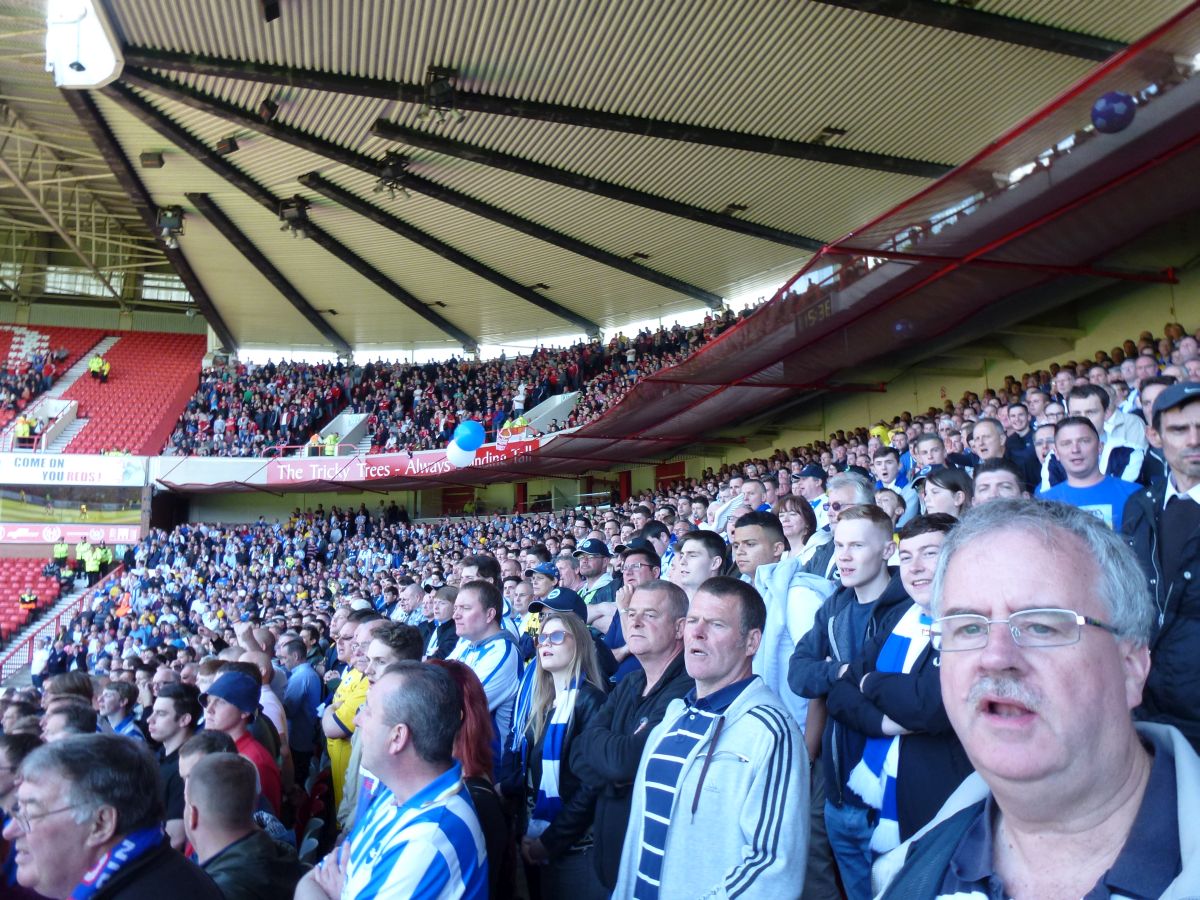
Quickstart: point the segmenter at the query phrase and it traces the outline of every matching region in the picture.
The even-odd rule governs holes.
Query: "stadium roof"
[[[53,162],[23,165],[0,147],[8,182],[0,191],[0,218],[12,236],[4,259],[34,267],[67,256],[102,273],[176,270],[225,344],[338,350],[509,343],[612,329],[758,292],[766,296],[820,248],[910,197],[1186,4],[1179,2],[1084,4],[1062,0],[984,0],[979,3],[684,0],[600,0],[587,4],[509,0],[189,0],[165,9],[159,0],[109,0],[103,3],[126,60],[120,80],[98,92],[58,91],[42,68],[43,2],[7,3],[0,12],[0,92],[9,131]],[[186,215],[177,250],[154,238],[156,211],[178,204]],[[281,220],[280,205],[299,196],[306,241]],[[93,302],[137,304],[127,278]],[[6,280],[0,266],[0,290],[18,294],[38,279]],[[141,153],[163,154],[162,168],[141,168]],[[54,224],[76,239],[77,254],[62,242]],[[217,150],[230,137],[237,150]]]

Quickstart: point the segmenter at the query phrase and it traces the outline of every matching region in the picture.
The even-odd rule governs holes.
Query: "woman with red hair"
[[[453,754],[462,766],[464,780],[470,792],[485,840],[488,862],[490,897],[495,898],[513,896],[515,869],[515,846],[502,802],[492,782],[493,760],[492,746],[493,728],[487,700],[481,683],[472,669],[462,662],[429,658],[426,662],[446,669],[459,687],[463,699],[462,724],[455,740]]]

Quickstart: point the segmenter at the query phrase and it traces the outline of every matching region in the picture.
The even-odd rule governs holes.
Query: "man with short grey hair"
[[[200,868],[173,850],[161,828],[162,810],[158,765],[144,743],[120,735],[72,736],[32,751],[21,764],[16,807],[3,830],[3,837],[15,845],[18,883],[44,896],[58,900],[73,897],[177,896],[195,900],[222,900],[222,892]]]
[[[1171,726],[1132,723],[1131,711],[1139,705],[1150,664],[1149,644],[1156,614],[1136,558],[1121,538],[1088,512],[1063,504],[1000,500],[971,510],[946,539],[933,584],[931,640],[941,653],[940,676],[946,714],[976,770],[947,802],[931,824],[877,867],[877,880],[886,880],[894,862],[905,860],[882,894],[887,898],[981,897],[1196,896],[1200,891],[1200,870],[1190,819],[1200,800],[1200,760],[1181,733]]]

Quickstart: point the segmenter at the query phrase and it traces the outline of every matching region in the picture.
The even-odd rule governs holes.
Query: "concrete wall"
[[[284,522],[296,507],[306,510],[321,504],[327,509],[333,506],[357,508],[363,502],[372,513],[376,510],[381,498],[386,506],[394,499],[398,505],[407,507],[411,515],[414,511],[415,493],[406,491],[387,494],[350,491],[340,492],[287,493],[281,496],[260,492],[193,495],[190,499],[188,519],[192,521],[254,522],[261,515],[272,521],[276,519]]]

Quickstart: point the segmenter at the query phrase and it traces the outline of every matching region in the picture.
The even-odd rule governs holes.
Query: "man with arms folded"
[[[882,896],[910,900],[948,896],[964,898],[1194,897],[1200,894],[1200,845],[1192,825],[1200,796],[1200,760],[1176,728],[1132,722],[1149,670],[1154,608],[1135,558],[1118,535],[1087,513],[1065,505],[1005,501],[973,509],[947,539],[934,581],[932,638],[941,653],[942,694],[948,716],[978,774],[967,779],[927,829],[879,864],[877,876],[886,877],[887,864],[906,860]]]
[[[684,620],[688,609],[688,597],[679,586],[658,579],[638,586],[621,614],[627,648],[641,666],[619,682],[580,740],[572,744],[570,766],[582,782],[603,786],[597,799],[593,834],[596,851],[594,855],[601,882],[610,890],[615,888],[632,798],[632,787],[646,741],[654,727],[661,721],[669,703],[691,691],[694,682],[685,669],[682,653]]]
[[[662,721],[650,735],[638,769],[615,896],[640,900],[691,900],[702,897],[776,898],[797,896],[802,893],[809,818],[796,810],[808,810],[807,756],[798,727],[774,693],[752,671],[752,659],[759,646],[767,611],[754,588],[738,579],[718,577],[705,583],[690,604],[684,629],[684,665],[695,680],[695,690],[670,705]]]
[[[889,851],[930,821],[953,790],[973,770],[947,718],[941,696],[939,655],[929,641],[932,581],[946,534],[956,525],[956,518],[945,514],[932,514],[915,518],[900,530],[898,550],[901,583],[914,602],[889,631],[877,633],[830,691],[827,703],[829,715],[868,737],[862,758],[848,778],[848,787],[879,812],[870,847],[875,854]]]
[[[894,550],[891,519],[876,506],[857,506],[841,511],[835,529],[836,558],[841,572],[841,588],[820,608],[813,626],[797,645],[789,668],[789,684],[796,693],[810,699],[823,698],[857,658],[870,637],[888,631],[911,603],[898,578],[892,578],[886,563]],[[820,738],[820,755],[826,798],[824,821],[847,895],[853,900],[870,898],[871,838],[877,816],[858,795],[847,788],[847,779],[862,755],[867,736],[836,719],[822,723],[825,703],[810,703],[805,731],[806,743],[813,747]]]
[[[451,676],[435,665],[406,661],[392,666],[371,686],[360,718],[363,764],[379,777],[382,785],[365,814],[357,822],[347,841],[331,853],[298,884],[294,900],[407,900],[412,897],[483,900],[488,896],[487,860],[483,835],[459,764],[451,755],[461,722],[462,698]]]

